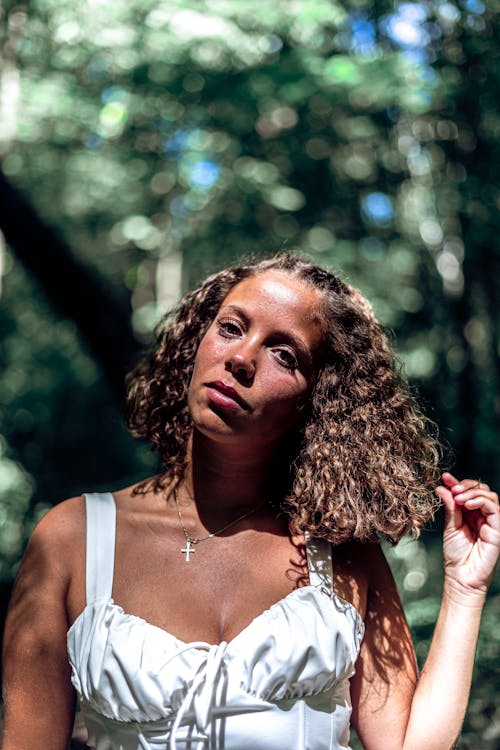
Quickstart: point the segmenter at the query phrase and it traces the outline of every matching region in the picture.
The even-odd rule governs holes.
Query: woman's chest
[[[188,558],[186,540],[175,526],[162,527],[148,523],[118,524],[114,560],[113,599],[125,612],[140,618],[186,642],[197,640],[213,643],[231,640],[246,628],[255,618],[294,591],[310,584],[307,550],[303,538],[291,538],[279,524],[268,528],[245,528],[237,533],[200,541],[192,547]],[[330,558],[329,563],[334,591],[363,614],[366,600],[365,578],[355,550],[333,549],[333,575]],[[74,621],[85,607],[85,589],[77,583],[85,576],[75,576],[75,585],[70,589],[69,602],[70,623]]]
[[[149,544],[149,548],[131,550],[129,545],[117,543],[113,597],[127,612],[137,615],[175,635],[183,641],[202,640],[211,643],[231,640],[249,624],[255,617],[294,590],[309,583],[306,554],[303,540],[291,540],[288,536],[249,529],[230,536],[210,539],[194,545],[187,560],[185,540],[174,535],[160,545]]]

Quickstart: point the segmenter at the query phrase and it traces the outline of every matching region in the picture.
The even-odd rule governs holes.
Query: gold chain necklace
[[[196,552],[194,546],[200,542],[205,541],[215,536],[220,534],[240,521],[254,513],[265,504],[263,502],[246,512],[219,529],[203,537],[196,538],[191,537],[183,521],[178,498],[177,487],[175,487],[173,492],[178,516],[186,541],[186,546],[179,551],[187,556],[185,558],[186,563],[190,561],[190,555]]]

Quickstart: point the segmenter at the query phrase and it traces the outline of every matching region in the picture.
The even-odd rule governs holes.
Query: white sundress
[[[126,613],[111,597],[113,581],[116,516],[114,497],[109,493],[86,495],[87,531],[86,581],[87,605],[68,631],[67,642],[73,683],[77,691],[89,736],[88,745],[99,750],[337,750],[349,748],[350,701],[349,684],[364,633],[364,624],[357,610],[333,591],[331,545],[324,540],[306,540],[310,584],[293,591],[258,616],[228,643],[212,644],[201,642],[187,643],[139,617]]]

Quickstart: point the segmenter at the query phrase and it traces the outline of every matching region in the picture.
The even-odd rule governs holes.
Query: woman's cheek
[[[231,342],[218,336],[211,335],[206,342],[206,358],[211,361],[216,361],[225,358],[226,354],[230,347]]]

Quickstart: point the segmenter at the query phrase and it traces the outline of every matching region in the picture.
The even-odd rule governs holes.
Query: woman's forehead
[[[249,277],[240,282],[231,290],[223,301],[221,307],[236,304],[238,301],[263,312],[267,311],[271,314],[282,313],[293,314],[310,319],[318,312],[322,297],[321,292],[303,281],[284,272],[276,271],[269,271],[258,275]]]
[[[324,342],[324,332],[320,306],[323,298],[321,292],[304,282],[285,273],[275,272],[265,272],[265,273],[245,279],[232,289],[221,305],[220,311],[236,312],[251,322],[255,321],[268,334],[287,336],[293,338],[312,353],[319,350]]]

